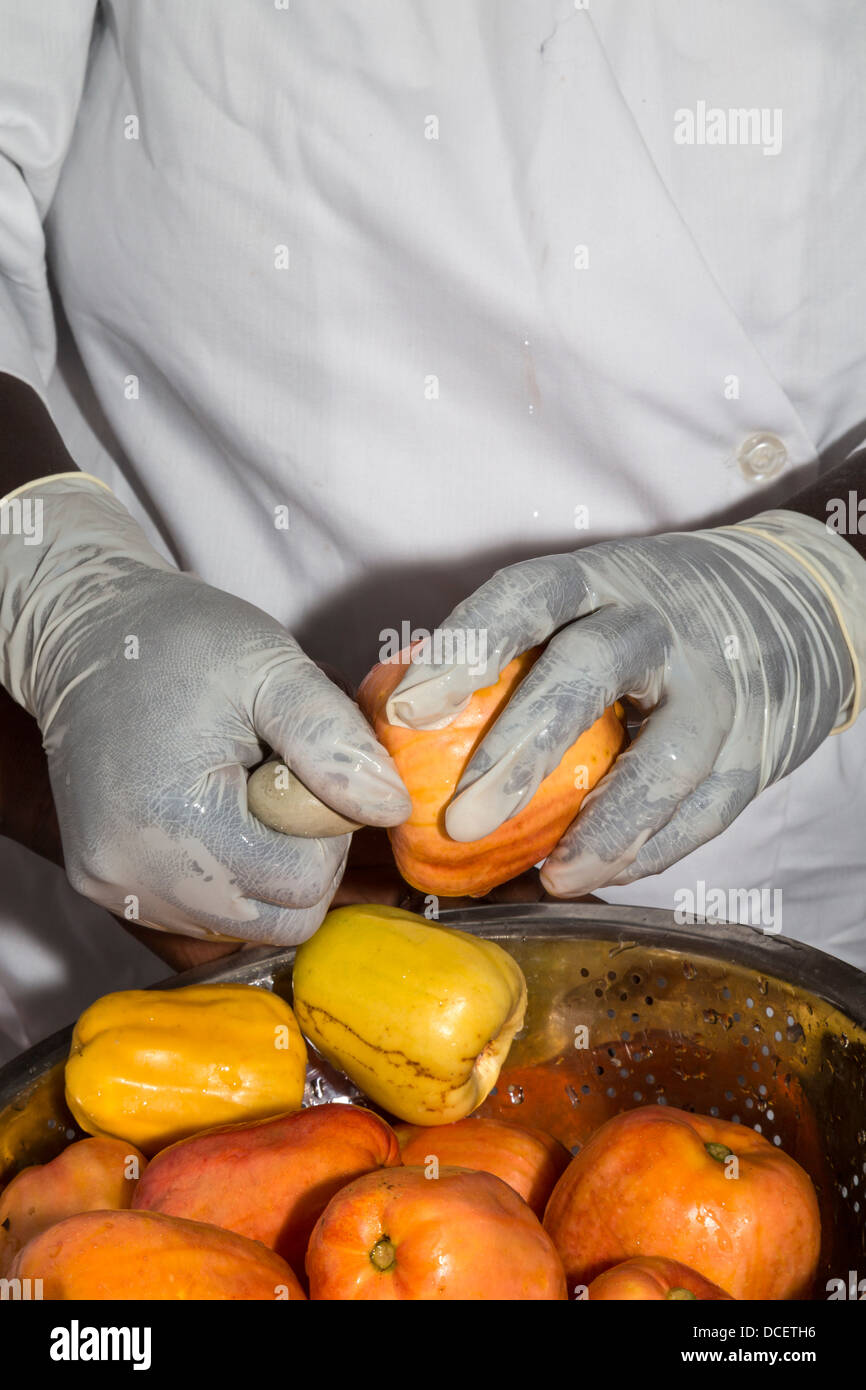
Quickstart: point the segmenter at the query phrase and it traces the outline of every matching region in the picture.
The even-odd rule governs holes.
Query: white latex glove
[[[96,481],[77,476],[40,481],[25,494],[42,502],[44,536],[41,545],[27,545],[22,536],[0,536],[0,680],[36,718],[43,733],[69,880],[80,893],[105,907],[151,926],[192,936],[224,936],[263,943],[292,944],[308,938],[320,923],[342,876],[351,836],[302,840],[271,831],[247,812],[245,770],[261,760],[267,742],[323,801],[355,821],[386,826],[405,819],[411,804],[397,773],[352,700],[334,686],[275,620],[250,604],[179,572],[155,551],[124,507]]]
[[[799,766],[843,719],[857,716],[861,695],[856,661],[866,662],[866,564],[846,541],[809,516],[780,510],[765,513],[735,527],[604,543],[502,569],[450,614],[440,630],[475,635],[475,641],[442,641],[440,652],[478,651],[478,641],[487,640],[487,667],[474,673],[467,663],[431,663],[424,649],[388,701],[390,721],[415,728],[440,726],[463,707],[474,689],[491,684],[513,656],[555,635],[469,763],[446,815],[446,830],[458,842],[479,839],[521,810],[573,741],[617,698],[628,696],[644,711],[653,711],[637,738],[585,800],[578,816],[544,866],[541,879],[550,893],[564,898],[660,872],[721,832],[763,788]]]

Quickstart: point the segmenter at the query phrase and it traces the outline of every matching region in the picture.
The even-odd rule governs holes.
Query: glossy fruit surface
[[[412,1166],[429,1166],[432,1157],[441,1165],[448,1165],[489,1172],[506,1182],[522,1197],[537,1215],[541,1217],[554,1186],[569,1162],[571,1156],[560,1143],[542,1131],[494,1120],[472,1116],[452,1124],[433,1128],[403,1125],[396,1128],[404,1164]]]
[[[307,1050],[290,1006],[270,990],[245,985],[215,984],[164,990],[134,990],[105,995],[88,1008],[76,1022],[66,1072],[66,1100],[76,1121],[88,1134],[113,1136],[132,1142],[148,1155],[181,1138],[215,1125],[262,1118],[302,1106]]]
[[[820,1247],[820,1221],[815,1193],[808,1175],[792,1159],[751,1128],[667,1107],[649,1106],[624,1113],[605,1123],[571,1162],[553,1192],[543,1221],[563,1259],[570,1287],[589,1284],[606,1269],[634,1256],[651,1255],[679,1261],[738,1299],[800,1299],[808,1296],[816,1270]]]
[[[320,1053],[349,1076],[370,1099],[401,1120],[424,1125],[445,1124],[462,1118],[478,1106],[494,1085],[514,1035],[522,1023],[526,1002],[526,982],[515,960],[495,942],[431,923],[421,916],[392,907],[361,904],[332,911],[315,934],[298,948],[293,973],[294,1005],[301,1028]]]
[[[615,1266],[595,1278],[588,1290],[589,1301],[730,1301],[730,1296],[695,1271],[675,1261],[650,1256],[635,1258]]]
[[[535,1215],[507,1184],[487,1173],[444,1167],[435,1181],[427,1178],[422,1168],[407,1167],[372,1173],[347,1186],[332,1199],[312,1234],[307,1259],[311,1299],[402,1301],[407,1300],[564,1300],[565,1282],[558,1254]]]
[[[284,1257],[299,1276],[303,1275],[305,1253],[311,1231],[331,1197],[348,1182],[376,1168],[401,1164],[397,1137],[383,1119],[366,1109],[334,1102],[252,1124],[215,1129],[174,1144],[155,1157],[135,1195],[134,1207],[213,1224],[261,1242]]]

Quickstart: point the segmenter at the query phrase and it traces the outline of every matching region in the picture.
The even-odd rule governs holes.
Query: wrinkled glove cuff
[[[779,547],[804,568],[823,592],[837,620],[841,634],[849,652],[853,671],[853,688],[839,715],[839,721],[830,732],[841,733],[855,722],[866,701],[863,678],[866,667],[866,561],[836,532],[815,518],[781,509],[761,513],[745,522],[721,529],[754,534]]]
[[[43,476],[26,482],[10,492],[0,499],[0,509],[14,499],[31,490],[44,487],[47,483],[52,483],[62,480],[74,480],[78,482],[91,483],[111,493],[109,485],[95,476],[78,470]]]
[[[175,568],[154,549],[128,511],[101,480],[79,472],[32,480],[0,501],[0,682],[15,700],[43,724],[47,707],[40,695],[46,685],[45,670],[50,667],[54,638],[71,628],[83,609],[107,601],[118,560],[170,571]],[[53,706],[55,696],[49,694],[48,706]]]

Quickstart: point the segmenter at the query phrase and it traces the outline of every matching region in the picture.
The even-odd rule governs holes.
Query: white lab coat
[[[261,605],[291,629],[309,651],[359,677],[378,657],[381,631],[432,625],[500,564],[607,538],[720,524],[779,504],[860,443],[866,411],[866,279],[862,251],[866,211],[866,10],[856,5],[730,0],[183,0],[57,0],[0,0],[0,365],[42,390],[80,467],[104,477],[165,553],[211,582]],[[671,906],[680,887],[783,888],[784,931],[865,965],[866,720],[748,808],[725,834],[661,876],[604,895],[612,901]],[[784,465],[772,482],[749,476],[748,438],[758,431],[775,436]],[[76,980],[77,900],[69,894],[67,971]],[[77,353],[54,351],[61,313],[68,319]],[[728,143],[708,138],[713,110],[721,110]],[[765,116],[755,127],[727,113],[753,108]],[[44,223],[54,291],[45,285]]]

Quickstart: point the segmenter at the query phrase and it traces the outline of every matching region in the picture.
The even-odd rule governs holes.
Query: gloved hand
[[[811,517],[779,510],[729,528],[595,544],[575,553],[550,556],[501,570],[450,614],[441,629],[474,637],[441,642],[440,652],[476,652],[486,638],[488,663],[481,671],[457,662],[431,664],[437,648],[428,644],[389,699],[390,721],[415,728],[440,726],[463,707],[474,689],[491,684],[514,655],[555,635],[472,758],[446,814],[446,830],[458,842],[481,838],[521,810],[573,741],[617,698],[628,696],[649,716],[636,739],[584,803],[579,815],[544,865],[542,880],[549,893],[566,898],[659,872],[724,830],[761,790],[801,764],[845,716],[859,713],[860,685],[851,653],[866,662],[866,567],[852,547]]]
[[[15,534],[0,536],[0,681],[35,716],[43,733],[69,879],[78,892],[115,912],[183,935],[239,938],[262,943],[291,944],[306,939],[318,926],[341,879],[351,837],[309,841],[267,829],[247,812],[245,770],[261,760],[267,742],[323,801],[353,820],[378,826],[399,823],[411,805],[398,775],[353,702],[332,684],[276,621],[252,605],[178,571],[153,549],[124,506],[95,481],[78,476],[39,481],[26,495],[42,503],[43,543],[33,546]]]

